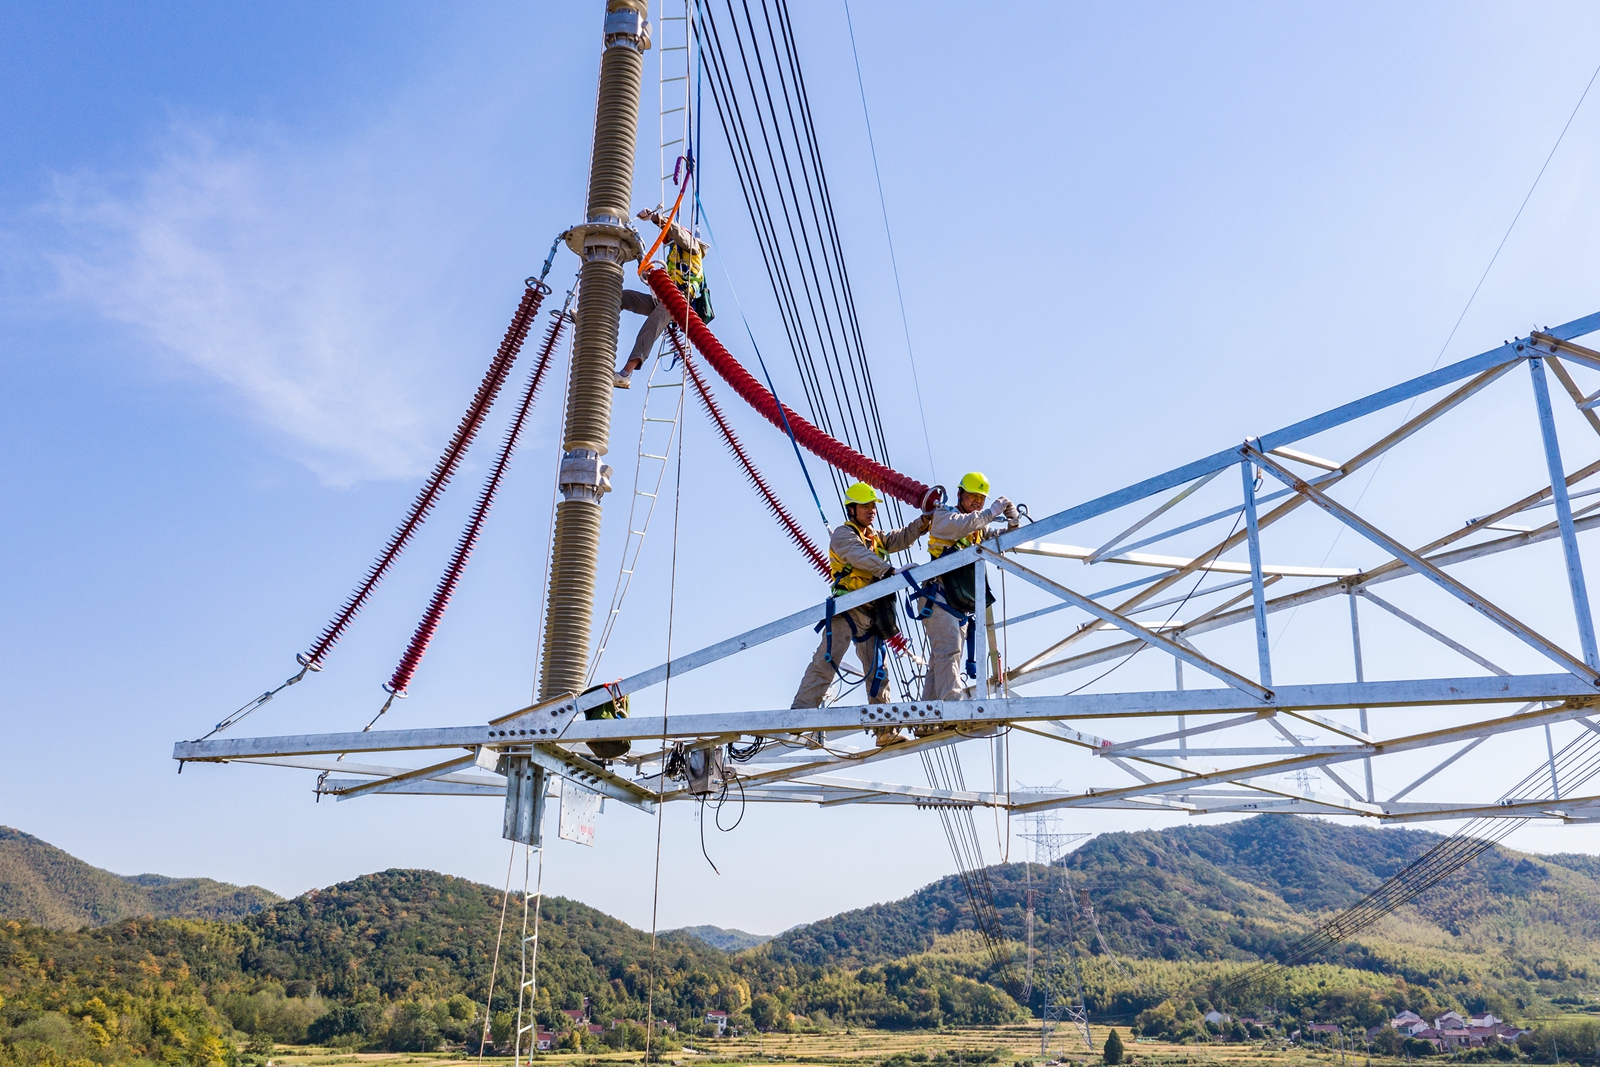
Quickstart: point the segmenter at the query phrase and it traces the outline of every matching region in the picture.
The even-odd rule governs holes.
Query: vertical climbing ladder
[[[668,348],[664,333],[652,363],[643,403],[627,536],[611,600],[592,659],[587,681],[592,686],[631,584],[664,478],[667,462],[682,415],[684,388],[682,368],[677,366],[677,380],[655,381]],[[690,143],[692,28],[688,5],[692,0],[659,0],[656,18],[659,37],[655,50],[659,65],[659,149],[660,203],[664,208],[677,189],[673,182],[675,165]]]
[[[670,203],[669,188],[673,189],[674,165],[691,145],[690,107],[691,103],[691,74],[693,63],[693,26],[688,7],[691,0],[659,0],[657,21],[660,39],[657,46],[659,69],[659,87],[660,203],[664,206]]]
[[[633,490],[628,522],[628,530],[616,583],[592,661],[587,682],[592,684],[610,640],[639,561],[648,527],[657,503],[675,436],[682,416],[684,391],[682,365],[676,367],[677,379],[659,382],[655,380],[660,372],[662,356],[652,359],[642,407]]]
[[[536,976],[539,924],[542,901],[542,847],[526,846],[520,947],[520,971],[514,1042],[514,1067],[521,1067],[525,1050],[530,1064],[537,1045],[537,1018],[534,1006],[536,990]],[[529,891],[529,868],[534,850],[539,854],[537,872],[533,892]],[[529,915],[532,910],[532,932],[529,931]],[[524,1025],[525,1014],[529,1021]]]

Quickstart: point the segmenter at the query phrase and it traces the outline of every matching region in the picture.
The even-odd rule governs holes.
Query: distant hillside
[[[239,919],[259,911],[283,899],[259,886],[240,887],[203,878],[173,878],[150,874],[123,876],[96,868],[29,834],[0,825],[0,919],[14,919],[54,929],[76,929],[85,925],[100,925],[133,916]]]
[[[691,936],[725,952],[731,953],[759,946],[773,939],[771,935],[756,935],[741,930],[724,928],[710,925],[702,925],[680,928],[668,932]]]
[[[1172,960],[1249,960],[1271,955],[1320,916],[1353,903],[1441,839],[1429,831],[1352,827],[1315,819],[1260,816],[1229,824],[1100,835],[1068,856],[1064,864],[1076,890],[1088,892],[1107,943],[1117,956]],[[1435,931],[1425,938],[1442,951],[1490,946],[1515,952],[1532,969],[1544,958],[1578,954],[1600,958],[1600,858],[1587,856],[1534,857],[1497,847],[1424,896],[1403,914]],[[951,875],[902,900],[851,911],[780,934],[764,949],[773,959],[816,966],[876,964],[931,949],[940,936],[973,929],[972,917],[960,879]],[[1016,937],[1023,928],[1028,883],[1041,892],[1042,869],[1010,864],[988,868],[1002,927]],[[1040,893],[1035,940],[1048,940],[1058,895]],[[1078,930],[1080,945],[1092,955],[1101,952],[1089,932]],[[1361,954],[1359,944],[1336,950],[1335,957]]]

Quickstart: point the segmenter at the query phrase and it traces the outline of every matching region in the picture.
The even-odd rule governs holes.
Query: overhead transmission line
[[[892,465],[831,194],[798,55],[786,0],[700,0],[696,7],[707,80],[811,414],[822,430],[886,465]],[[843,495],[843,475],[832,471],[836,489]]]
[[[1499,816],[1478,816],[1425,852],[1362,899],[1290,944],[1277,960],[1258,964],[1221,987],[1224,997],[1239,998],[1280,976],[1285,969],[1305,962],[1363,930],[1412,901],[1500,842],[1523,824],[1524,819]],[[1559,801],[1563,789],[1570,793],[1600,774],[1600,734],[1589,727],[1503,795],[1498,803]]]
[[[694,10],[704,83],[709,89],[799,378],[811,421],[828,434],[886,466],[893,466],[832,197],[786,0],[696,0]],[[917,669],[897,656],[889,661],[903,695],[916,697]],[[903,624],[914,659],[926,663],[926,640],[917,629]],[[906,509],[892,498],[884,506],[887,523],[899,528],[907,521]],[[848,477],[837,469],[829,469],[838,498],[842,498]],[[899,565],[912,563],[909,552],[899,554]]]

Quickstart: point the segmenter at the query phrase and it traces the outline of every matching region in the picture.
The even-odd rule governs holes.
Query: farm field
[[[1014,1026],[893,1032],[843,1030],[820,1034],[763,1034],[705,1042],[664,1055],[665,1062],[743,1065],[769,1064],[804,1065],[876,1064],[896,1057],[908,1067],[931,1061],[943,1067],[988,1061],[996,1049],[1006,1049],[1005,1063],[1060,1061],[1064,1064],[1086,1065],[1090,1058],[1079,1041],[1055,1040],[1049,1058],[1040,1056],[1038,1026]],[[1260,1043],[1185,1045],[1127,1039],[1129,1045],[1123,1062],[1152,1067],[1204,1067],[1209,1064],[1228,1065],[1366,1067],[1365,1055],[1348,1055],[1342,1062],[1339,1052],[1275,1047]],[[334,1067],[345,1064],[384,1067],[478,1059],[461,1053],[350,1053],[318,1048],[281,1049],[270,1057],[271,1067]],[[544,1067],[615,1067],[643,1062],[642,1052],[618,1052],[600,1056],[588,1054],[540,1054],[534,1060]],[[1404,1062],[1374,1056],[1370,1062],[1377,1067]],[[503,1063],[510,1057],[486,1057],[485,1064]],[[1096,1045],[1102,1042],[1105,1028],[1094,1028]]]

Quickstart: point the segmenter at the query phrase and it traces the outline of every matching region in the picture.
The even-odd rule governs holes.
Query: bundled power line
[[[986,951],[1002,983],[1010,987],[1012,955],[1002,929],[1001,919],[995,903],[993,886],[983,859],[979,836],[971,806],[937,802],[931,802],[939,816],[958,869],[958,873],[974,916],[974,925],[984,942]],[[959,755],[952,746],[922,751],[921,758],[930,786],[936,789],[953,792],[964,792],[966,787]]]
[[[786,0],[700,0],[695,9],[707,79],[813,421],[829,434],[887,465],[889,453],[840,235]],[[843,494],[843,477],[834,470],[835,487]]]
[[[1435,886],[1504,839],[1523,823],[1523,819],[1484,815],[1474,819],[1403,868],[1368,895],[1289,945],[1278,960],[1259,963],[1223,986],[1222,996],[1235,999],[1279,976],[1286,968],[1301,964],[1367,928]],[[1562,787],[1571,792],[1600,774],[1600,734],[1588,729],[1505,793],[1499,803],[1558,801]]]

